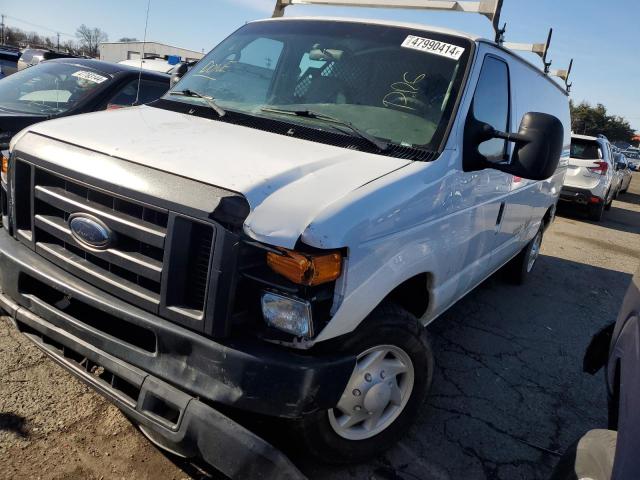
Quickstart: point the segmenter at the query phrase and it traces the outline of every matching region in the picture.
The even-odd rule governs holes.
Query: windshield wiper
[[[266,107],[261,108],[262,113],[263,112],[297,116],[320,120],[346,127],[349,129],[359,137],[367,141],[382,151],[388,150],[389,144],[371,135],[347,121],[322,113],[309,110],[290,110]]]
[[[221,107],[217,104],[214,98],[189,89],[184,89],[186,90],[174,91],[169,92],[169,95],[178,95],[190,97],[194,97],[201,98],[206,101],[209,106],[220,116],[218,117],[223,117],[226,115],[226,111]]]

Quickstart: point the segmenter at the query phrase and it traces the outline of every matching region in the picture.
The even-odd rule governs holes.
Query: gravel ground
[[[592,377],[581,372],[582,355],[593,333],[614,319],[640,256],[640,175],[636,174],[629,194],[620,196],[601,224],[590,223],[577,211],[565,208],[545,237],[542,255],[529,283],[523,287],[508,286],[495,275],[460,302],[430,327],[437,367],[432,392],[415,424],[397,447],[369,464],[344,468],[323,467],[301,457],[292,457],[310,478],[329,479],[546,479],[561,451],[590,428],[606,426],[606,401],[602,374]],[[5,479],[185,479],[218,478],[218,474],[165,455],[154,447],[112,406],[47,359],[4,319],[0,319],[0,471]]]

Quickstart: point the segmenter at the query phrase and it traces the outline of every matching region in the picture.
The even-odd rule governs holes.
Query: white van
[[[0,303],[15,319],[17,327],[63,365],[115,402],[157,444],[188,456],[199,455],[230,476],[285,475],[284,460],[269,445],[224,415],[240,410],[289,419],[300,445],[321,459],[332,462],[358,461],[383,451],[402,434],[420,409],[431,384],[434,362],[425,327],[491,274],[506,265],[513,279],[521,283],[534,267],[545,229],[553,221],[571,141],[568,94],[540,70],[495,42],[459,32],[410,23],[328,18],[278,18],[246,24],[210,52],[161,99],[151,105],[43,122],[14,137],[4,197],[5,228],[0,234]]]

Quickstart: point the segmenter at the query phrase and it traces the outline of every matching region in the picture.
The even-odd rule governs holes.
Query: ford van
[[[0,304],[12,317],[17,328],[63,366],[114,402],[158,445],[185,456],[200,456],[231,477],[294,476],[299,474],[278,451],[231,418],[242,411],[283,419],[299,447],[326,462],[353,462],[372,457],[395,443],[420,411],[431,384],[435,360],[428,338],[428,325],[490,275],[503,267],[513,281],[522,284],[534,269],[546,228],[553,220],[568,161],[571,138],[568,93],[541,70],[492,39],[424,25],[376,20],[284,17],[248,23],[219,44],[160,99],[150,105],[47,121],[27,128],[13,139],[8,167],[3,170],[2,209],[4,229],[0,233]],[[492,2],[423,2],[483,5]],[[290,1],[278,1],[278,16]]]

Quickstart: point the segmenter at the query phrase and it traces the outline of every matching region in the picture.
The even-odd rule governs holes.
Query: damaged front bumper
[[[0,232],[0,307],[11,316],[17,328],[57,362],[109,399],[140,425],[145,433],[158,445],[187,457],[198,456],[232,478],[303,478],[295,466],[278,450],[210,405],[220,404],[268,415],[295,418],[311,412],[335,406],[353,369],[356,360],[351,357],[317,357],[298,353],[254,340],[217,342],[137,308],[85,283],[44,259],[11,237],[4,231]]]

